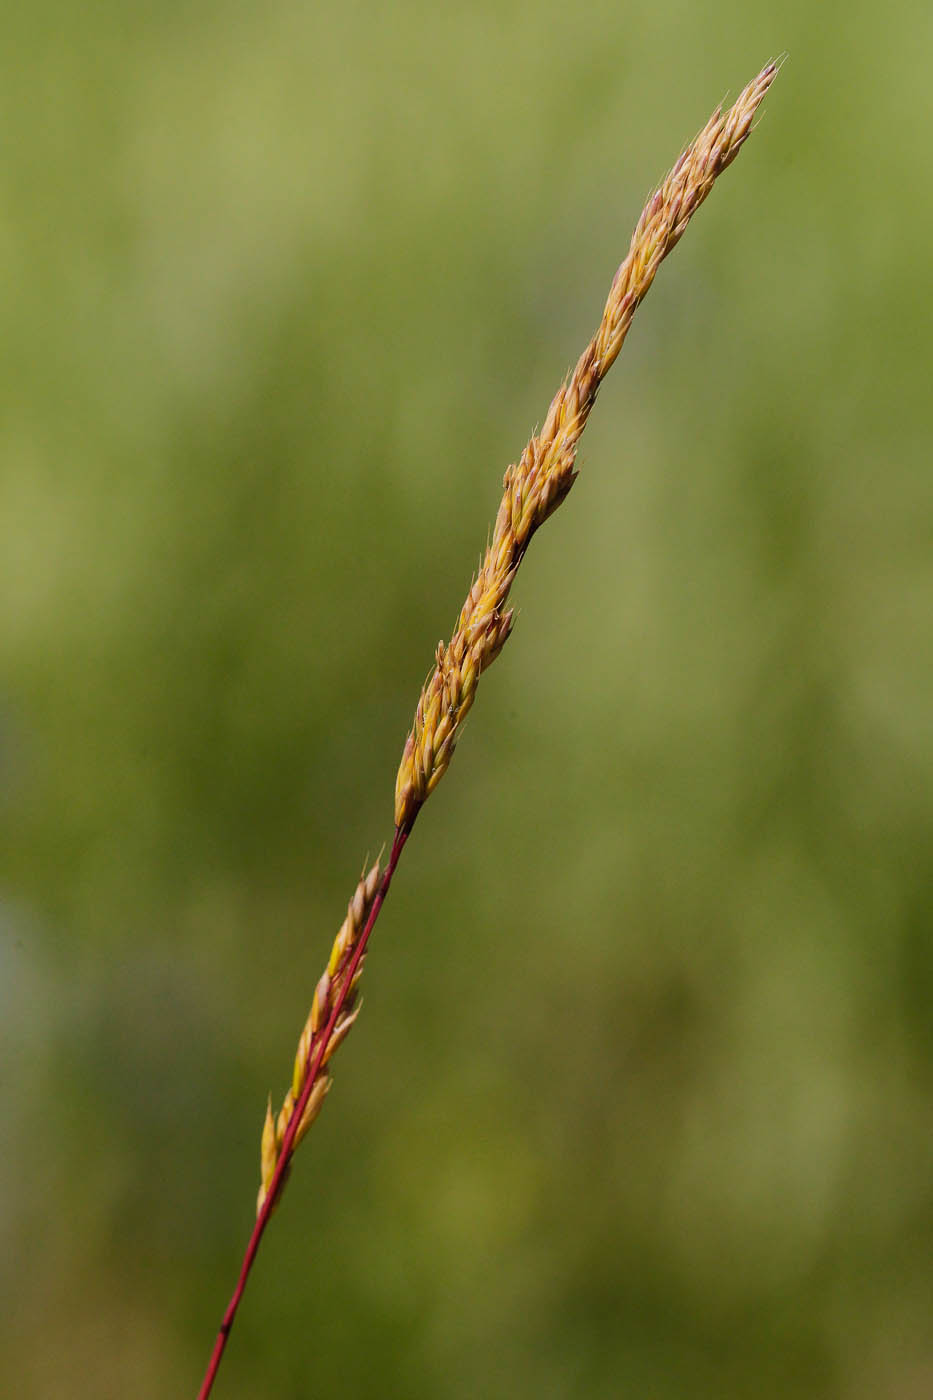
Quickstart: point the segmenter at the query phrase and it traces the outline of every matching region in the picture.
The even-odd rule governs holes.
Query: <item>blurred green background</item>
[[[217,1397],[843,1397],[910,1400],[933,1393],[933,1066],[930,328],[933,309],[929,5],[665,4],[272,4],[9,5],[0,68],[0,230],[5,328],[0,379],[0,1369],[17,1397],[194,1395],[250,1229],[265,1095],[282,1096],[312,990],[364,858],[389,841],[396,762],[437,638],[448,635],[498,504],[500,480],[592,331],[644,198],[715,105],[784,48],[791,52],[755,134],[660,275],[586,430],[577,489],[531,550],[513,597],[521,611],[512,642],[485,682],[453,767],[419,822],[372,946],[363,1014],[262,1249],[216,1388]]]

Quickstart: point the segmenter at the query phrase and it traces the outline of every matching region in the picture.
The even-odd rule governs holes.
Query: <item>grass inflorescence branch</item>
[[[451,642],[438,644],[435,670],[423,689],[397,778],[395,816],[398,827],[410,822],[446,771],[454,750],[459,727],[473,703],[480,674],[498,657],[512,627],[512,612],[504,610],[516,573],[533,534],[566,498],[574,482],[576,449],[601,383],[617,357],[636,310],[652,284],[659,265],[679,241],[689,221],[709,193],[717,176],[732,162],[748,136],[755,113],[778,68],[770,63],[725,113],[718,108],[696,139],[689,145],[640,215],[627,256],[616,273],[599,326],[568,380],[553,399],[542,429],[529,441],[519,461],[505,471],[503,495],[490,544],[464,604]]]
[[[677,244],[691,218],[748,137],[756,113],[780,66],[773,61],[744,89],[730,109],[718,108],[649,200],[638,220],[627,255],[616,273],[597,331],[551,403],[542,428],[530,440],[517,463],[507,469],[493,534],[448,643],[438,643],[434,670],[422,690],[396,780],[394,841],[384,870],[377,863],[361,877],[315,992],[296,1055],[292,1083],[277,1115],[268,1104],[261,1140],[261,1178],[256,1217],[235,1288],[223,1318],[198,1398],[208,1397],[259,1243],[287,1178],[294,1151],[319,1112],[331,1084],[329,1061],[359,1013],[358,988],[367,945],[402,851],[423,804],[447,770],[464,720],[474,701],[480,676],[496,658],[510,636],[513,615],[506,605],[515,576],[534,533],[565,499],[576,477],[576,449],[602,381],[617,357],[636,311],[663,260]]]

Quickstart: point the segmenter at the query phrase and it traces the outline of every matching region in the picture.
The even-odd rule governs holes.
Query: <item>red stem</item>
[[[284,1135],[278,1162],[262,1207],[258,1214],[246,1248],[237,1282],[223,1317],[197,1400],[208,1400],[246,1283],[290,1159],[296,1134],[337,1022],[382,905],[387,895],[396,866],[410,831],[410,827],[396,829],[390,856],[368,918],[349,962],[329,1019],[319,1040],[307,1076],[305,1084],[292,1112]]]

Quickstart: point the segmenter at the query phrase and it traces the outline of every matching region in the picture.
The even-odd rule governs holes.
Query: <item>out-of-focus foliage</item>
[[[8,6],[0,68],[0,235],[5,314],[0,354],[0,1270],[2,1374],[17,1397],[194,1394],[251,1222],[265,1094],[281,1095],[314,985],[364,859],[390,837],[395,764],[437,637],[448,635],[513,459],[592,330],[644,196],[715,105],[782,48],[791,51],[756,132],[660,275],[586,430],[581,480],[522,568],[515,636],[482,691],[450,774],[419,821],[373,944],[362,1017],[264,1245],[218,1384],[217,1396],[475,1397],[917,1397],[933,1390],[933,1180],[931,587],[929,5],[786,5],[302,5]]]

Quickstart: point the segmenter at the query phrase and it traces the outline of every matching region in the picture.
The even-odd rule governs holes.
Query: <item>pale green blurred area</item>
[[[933,1393],[933,713],[930,429],[932,12],[925,4],[569,5],[8,5],[0,70],[0,241],[5,329],[0,350],[0,1372],[17,1398],[194,1395],[251,1226],[264,1098],[282,1096],[311,993],[363,861],[390,840],[394,769],[437,639],[448,635],[497,507],[500,481],[590,334],[644,198],[712,109],[782,49],[791,52],[754,135],[660,274],[586,430],[578,486],[532,547],[513,595],[521,613],[511,643],[486,679],[451,771],[421,816],[372,944],[363,1012],[261,1251],[216,1388],[217,1397],[833,1397],[911,1400]]]

